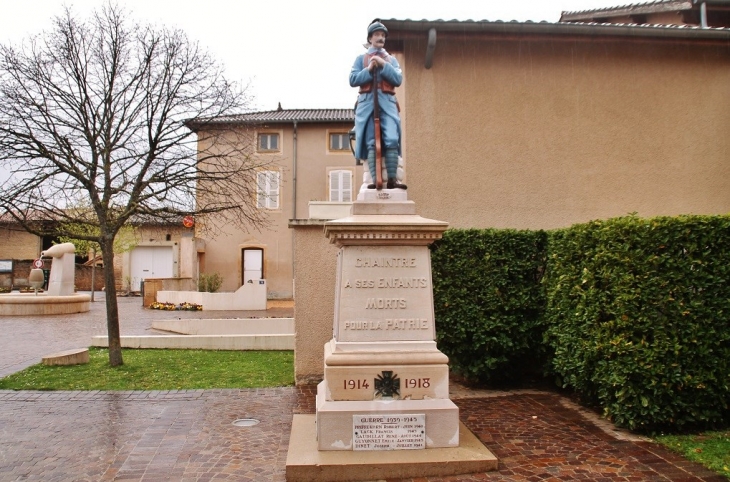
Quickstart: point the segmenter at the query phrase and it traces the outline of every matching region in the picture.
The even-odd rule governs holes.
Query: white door
[[[244,284],[250,280],[256,280],[263,279],[263,250],[258,248],[254,248],[252,249],[243,249],[243,282]]]
[[[132,291],[140,291],[140,283],[142,279],[157,278],[171,278],[173,275],[173,247],[169,246],[141,246],[133,249],[131,253],[131,287]]]

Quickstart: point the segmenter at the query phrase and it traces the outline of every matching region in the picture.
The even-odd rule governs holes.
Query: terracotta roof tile
[[[211,124],[249,124],[272,123],[291,123],[295,122],[302,123],[349,122],[354,122],[354,113],[353,109],[280,109],[282,110],[263,111],[229,115],[206,119],[188,121],[187,124],[193,127],[197,127],[204,123]]]
[[[616,15],[659,12],[688,10],[692,8],[692,0],[655,0],[646,2],[627,4],[615,6],[584,10],[572,11],[565,11],[561,12],[561,21],[566,17],[570,17],[577,16],[582,17],[588,15],[605,13],[606,14]]]

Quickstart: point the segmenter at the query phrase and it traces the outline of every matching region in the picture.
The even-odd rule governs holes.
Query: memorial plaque
[[[359,451],[426,449],[425,434],[425,414],[372,414],[370,415],[353,415],[353,450]]]

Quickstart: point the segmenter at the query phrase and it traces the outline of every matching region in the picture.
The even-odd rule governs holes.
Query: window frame
[[[282,151],[281,145],[282,133],[279,131],[261,131],[256,133],[256,151],[262,153],[278,153]],[[275,138],[277,143],[276,148],[262,148],[262,141],[263,137],[269,139],[268,144],[270,147],[271,138]]]
[[[345,131],[338,129],[331,130],[327,130],[326,145],[326,149],[327,153],[334,154],[350,154],[351,152],[349,137],[349,131]],[[338,149],[332,148],[332,142],[333,136],[342,136],[342,148]]]

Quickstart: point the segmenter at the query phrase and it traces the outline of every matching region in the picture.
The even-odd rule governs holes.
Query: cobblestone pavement
[[[0,481],[199,481],[220,480],[284,482],[286,457],[292,413],[313,413],[314,387],[288,387],[270,389],[149,392],[23,392],[0,391]],[[464,422],[499,459],[499,471],[453,477],[409,479],[409,482],[536,481],[728,481],[724,477],[712,473],[650,442],[622,440],[599,428],[558,395],[544,392],[508,392],[495,396],[480,396],[455,399]],[[253,417],[261,422],[248,428],[233,426],[233,420]]]
[[[123,392],[66,392],[0,391],[0,481],[201,481],[220,480],[284,482],[285,464],[293,413],[314,413],[314,387],[289,387],[268,389]],[[451,396],[460,409],[461,419],[500,460],[497,472],[438,478],[411,479],[407,482],[538,481],[588,480],[593,481],[696,481],[719,482],[728,480],[684,459],[647,440],[620,432],[558,394],[538,391],[476,391],[454,386]],[[0,319],[4,333],[0,339],[0,376],[38,362],[43,355],[59,350],[87,346],[92,335],[105,334],[104,303],[96,301],[90,313],[40,318],[18,317]],[[122,335],[153,333],[150,329],[152,319],[262,316],[261,312],[189,313],[142,310],[140,298],[119,298]],[[261,423],[250,427],[234,427],[233,420],[252,417]],[[291,309],[277,308],[266,312],[266,316],[290,316]]]
[[[106,308],[103,293],[96,293],[89,312],[67,315],[0,317],[0,328],[2,332],[0,339],[0,378],[40,362],[43,356],[63,350],[86,347],[91,344],[91,336],[107,335],[106,318]],[[120,316],[120,335],[149,335],[160,334],[151,328],[152,321],[157,320],[181,318],[252,318],[266,316],[293,316],[293,309],[287,307],[275,308],[265,311],[228,311],[220,312],[212,311],[190,312],[164,311],[143,309],[141,297],[117,297]]]

